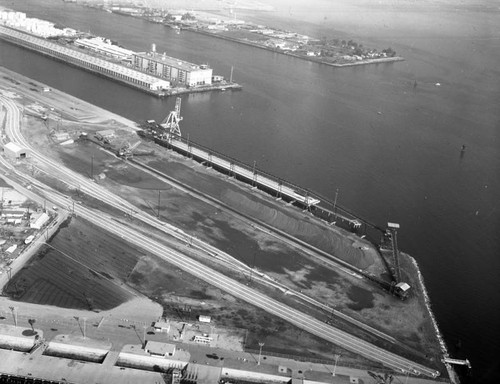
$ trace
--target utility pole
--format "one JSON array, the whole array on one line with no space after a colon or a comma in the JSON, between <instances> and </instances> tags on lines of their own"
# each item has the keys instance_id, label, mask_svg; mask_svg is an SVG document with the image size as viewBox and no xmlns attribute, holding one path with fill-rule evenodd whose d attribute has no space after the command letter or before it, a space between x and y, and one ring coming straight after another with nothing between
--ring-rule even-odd
<instances>
[{"instance_id":1,"label":"utility pole","mask_svg":"<svg viewBox=\"0 0 500 384\"><path fill-rule=\"evenodd\" d=\"M86 317L83 317L83 339L87 338L86 337Z\"/></svg>"},{"instance_id":2,"label":"utility pole","mask_svg":"<svg viewBox=\"0 0 500 384\"><path fill-rule=\"evenodd\" d=\"M337 213L336 208L337 200L339 191L338 187L336 190L334 202L334 222L335 222L337 218Z\"/></svg>"},{"instance_id":3,"label":"utility pole","mask_svg":"<svg viewBox=\"0 0 500 384\"><path fill-rule=\"evenodd\" d=\"M252 281L253 273L255 267L255 263L256 255L257 251L255 251L253 256L253 260L250 276L250 281Z\"/></svg>"},{"instance_id":4,"label":"utility pole","mask_svg":"<svg viewBox=\"0 0 500 384\"><path fill-rule=\"evenodd\" d=\"M91 172L90 176L92 180L93 178L93 169L94 155L92 155L91 158Z\"/></svg>"},{"instance_id":5,"label":"utility pole","mask_svg":"<svg viewBox=\"0 0 500 384\"><path fill-rule=\"evenodd\" d=\"M260 342L258 343L259 347L259 348L258 364L256 365L260 365L261 356L262 348L265 344L264 342Z\"/></svg>"},{"instance_id":6,"label":"utility pole","mask_svg":"<svg viewBox=\"0 0 500 384\"><path fill-rule=\"evenodd\" d=\"M256 172L256 160L254 160L253 165L253 177L252 186L255 186L256 181L257 177Z\"/></svg>"},{"instance_id":7,"label":"utility pole","mask_svg":"<svg viewBox=\"0 0 500 384\"><path fill-rule=\"evenodd\" d=\"M341 355L342 354L336 354L334 355L335 361L335 363L334 368L332 374L332 376L336 376L336 371L338 360L340 359Z\"/></svg>"},{"instance_id":8,"label":"utility pole","mask_svg":"<svg viewBox=\"0 0 500 384\"><path fill-rule=\"evenodd\" d=\"M14 319L15 327L17 327L17 307L11 306L9 308L12 312Z\"/></svg>"},{"instance_id":9,"label":"utility pole","mask_svg":"<svg viewBox=\"0 0 500 384\"><path fill-rule=\"evenodd\" d=\"M161 190L158 190L158 213L157 215L159 220L160 216L160 196L161 196L160 194Z\"/></svg>"}]
</instances>

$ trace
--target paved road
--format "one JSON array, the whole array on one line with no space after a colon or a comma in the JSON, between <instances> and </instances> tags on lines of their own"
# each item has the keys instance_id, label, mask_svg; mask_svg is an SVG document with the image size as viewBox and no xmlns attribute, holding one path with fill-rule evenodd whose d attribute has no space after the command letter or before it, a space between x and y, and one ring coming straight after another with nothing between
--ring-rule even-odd
<instances>
[{"instance_id":1,"label":"paved road","mask_svg":"<svg viewBox=\"0 0 500 384\"><path fill-rule=\"evenodd\" d=\"M166 248L164 244L117 221L112 217L102 212L98 213L81 205L75 204L74 209L76 214L144 249L176 266L205 281L297 326L319 337L363 356L371 360L378 361L400 372L409 371L416 374L421 374L431 377L437 377L439 372L394 354L335 328L246 286L188 257L177 250ZM31 149L34 160L45 165L52 172L70 185L79 186L82 191L127 213L135 210L135 217L150 225L167 228L174 233L179 233L179 229L161 222L142 212L138 211L134 206L96 184L40 154L26 142L20 133L20 115L18 107L10 100L0 96L0 102L6 107L7 113L6 132L11 139L21 145ZM38 191L56 204L65 207L69 205L67 197L51 189L25 174L25 178L37 186ZM197 247L213 254L220 254L221 251L207 244L203 244L198 239Z\"/></svg>"}]
</instances>

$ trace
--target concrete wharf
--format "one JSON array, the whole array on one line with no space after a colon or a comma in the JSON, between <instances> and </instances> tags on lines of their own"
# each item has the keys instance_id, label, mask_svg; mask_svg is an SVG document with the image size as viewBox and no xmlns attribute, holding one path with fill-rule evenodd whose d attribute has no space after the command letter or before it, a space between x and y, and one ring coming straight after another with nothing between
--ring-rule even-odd
<instances>
[{"instance_id":1,"label":"concrete wharf","mask_svg":"<svg viewBox=\"0 0 500 384\"><path fill-rule=\"evenodd\" d=\"M241 162L203 147L198 144L194 145L186 139L174 134L164 134L163 138L155 140L158 144L175 149L176 151L196 159L209 166L216 167L222 170L231 176L236 177L251 184L254 187L259 187L271 191L279 198L284 198L292 203L296 203L307 208L319 204L320 200L310 196L307 192L293 185L271 175L256 170L255 165L251 167Z\"/></svg>"}]
</instances>

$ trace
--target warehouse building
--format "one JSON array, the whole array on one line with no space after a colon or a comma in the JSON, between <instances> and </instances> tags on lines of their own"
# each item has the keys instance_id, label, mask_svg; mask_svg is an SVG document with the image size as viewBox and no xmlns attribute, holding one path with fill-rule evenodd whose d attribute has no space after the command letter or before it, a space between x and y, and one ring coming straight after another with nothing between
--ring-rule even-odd
<instances>
[{"instance_id":1,"label":"warehouse building","mask_svg":"<svg viewBox=\"0 0 500 384\"><path fill-rule=\"evenodd\" d=\"M17 43L23 46L65 61L111 78L115 79L143 88L155 91L166 89L170 87L169 81L152 76L125 66L113 63L84 53L78 50L72 49L13 29L0 26L0 34L3 38Z\"/></svg>"},{"instance_id":2,"label":"warehouse building","mask_svg":"<svg viewBox=\"0 0 500 384\"><path fill-rule=\"evenodd\" d=\"M7 158L14 159L22 159L28 157L28 152L26 148L24 148L13 142L10 142L4 145L4 152Z\"/></svg>"},{"instance_id":3,"label":"warehouse building","mask_svg":"<svg viewBox=\"0 0 500 384\"><path fill-rule=\"evenodd\" d=\"M75 40L74 44L77 46L89 49L97 52L103 54L119 59L124 59L132 56L134 52L118 46L113 44L107 39L100 37L93 37L95 38L79 39Z\"/></svg>"},{"instance_id":4,"label":"warehouse building","mask_svg":"<svg viewBox=\"0 0 500 384\"><path fill-rule=\"evenodd\" d=\"M143 52L133 54L133 63L134 67L139 69L152 75L164 78L175 84L191 87L202 85L212 85L212 74L213 70L206 65L198 65L167 56L166 54L159 54L154 51L147 53Z\"/></svg>"},{"instance_id":5,"label":"warehouse building","mask_svg":"<svg viewBox=\"0 0 500 384\"><path fill-rule=\"evenodd\" d=\"M176 348L175 344L171 344L154 341L148 340L145 347L145 352L148 353L153 356L166 357L170 357L174 356Z\"/></svg>"}]
</instances>

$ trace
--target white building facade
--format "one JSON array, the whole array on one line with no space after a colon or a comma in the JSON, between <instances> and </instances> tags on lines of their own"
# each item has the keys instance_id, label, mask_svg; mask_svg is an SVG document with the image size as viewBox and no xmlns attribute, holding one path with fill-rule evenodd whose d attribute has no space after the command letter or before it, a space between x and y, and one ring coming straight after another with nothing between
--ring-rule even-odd
<instances>
[{"instance_id":1,"label":"white building facade","mask_svg":"<svg viewBox=\"0 0 500 384\"><path fill-rule=\"evenodd\" d=\"M133 63L134 67L151 74L157 76L164 78L172 82L190 87L212 84L212 76L213 70L206 65L198 65L183 61L178 59L154 52L148 53L135 53L133 56Z\"/></svg>"}]
</instances>

